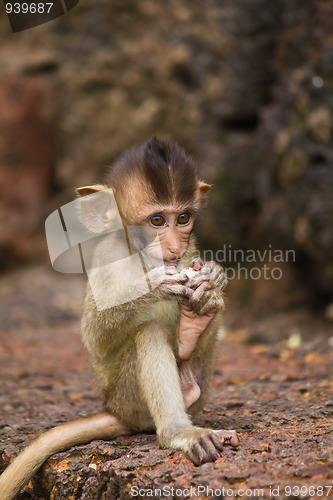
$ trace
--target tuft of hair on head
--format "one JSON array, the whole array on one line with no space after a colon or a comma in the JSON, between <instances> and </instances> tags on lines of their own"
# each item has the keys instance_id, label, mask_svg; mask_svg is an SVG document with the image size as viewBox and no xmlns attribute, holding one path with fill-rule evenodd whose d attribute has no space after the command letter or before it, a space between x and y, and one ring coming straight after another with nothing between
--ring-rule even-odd
<instances>
[{"instance_id":1,"label":"tuft of hair on head","mask_svg":"<svg viewBox=\"0 0 333 500\"><path fill-rule=\"evenodd\" d=\"M193 159L185 153L184 149L174 142L160 140L153 136L141 146L127 150L110 168L105 178L105 183L114 189L115 195L124 199L125 191L134 183L142 195L142 204L146 201L154 202L165 205L181 204L191 206L196 209L205 203L205 193L211 187L198 179L195 165Z\"/></svg>"},{"instance_id":2,"label":"tuft of hair on head","mask_svg":"<svg viewBox=\"0 0 333 500\"><path fill-rule=\"evenodd\" d=\"M156 137L152 137L146 144L144 150L144 165L147 179L151 186L158 201L165 204L182 203L184 204L193 202L198 186L198 181L196 169L193 161L176 142L160 141Z\"/></svg>"}]
</instances>

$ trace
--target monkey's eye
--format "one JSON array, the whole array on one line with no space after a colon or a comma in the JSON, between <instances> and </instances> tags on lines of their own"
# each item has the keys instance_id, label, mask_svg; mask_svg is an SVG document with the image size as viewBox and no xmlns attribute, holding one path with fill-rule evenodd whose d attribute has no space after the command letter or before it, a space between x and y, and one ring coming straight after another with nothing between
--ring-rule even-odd
<instances>
[{"instance_id":1,"label":"monkey's eye","mask_svg":"<svg viewBox=\"0 0 333 500\"><path fill-rule=\"evenodd\" d=\"M177 218L177 223L182 225L187 224L190 220L190 214L188 213L181 213Z\"/></svg>"},{"instance_id":2,"label":"monkey's eye","mask_svg":"<svg viewBox=\"0 0 333 500\"><path fill-rule=\"evenodd\" d=\"M150 218L150 222L153 226L158 227L164 225L165 221L164 217L161 215L155 215Z\"/></svg>"}]
</instances>

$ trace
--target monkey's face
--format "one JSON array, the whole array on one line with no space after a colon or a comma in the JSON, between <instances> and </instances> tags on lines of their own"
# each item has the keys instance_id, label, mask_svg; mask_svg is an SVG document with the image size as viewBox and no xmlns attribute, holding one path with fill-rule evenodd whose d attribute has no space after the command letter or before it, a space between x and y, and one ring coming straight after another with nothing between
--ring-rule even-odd
<instances>
[{"instance_id":1,"label":"monkey's face","mask_svg":"<svg viewBox=\"0 0 333 500\"><path fill-rule=\"evenodd\" d=\"M163 211L159 211L150 215L146 221L147 226L156 230L159 237L159 242L162 248L163 259L165 266L176 267L179 261L187 249L191 232L194 224L195 214L186 209L180 210L170 210L164 209Z\"/></svg>"}]
</instances>

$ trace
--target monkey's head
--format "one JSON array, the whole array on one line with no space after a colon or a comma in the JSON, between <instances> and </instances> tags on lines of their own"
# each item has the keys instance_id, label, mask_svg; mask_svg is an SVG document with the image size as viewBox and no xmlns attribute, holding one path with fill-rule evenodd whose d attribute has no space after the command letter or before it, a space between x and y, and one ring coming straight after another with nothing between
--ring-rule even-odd
<instances>
[{"instance_id":1,"label":"monkey's head","mask_svg":"<svg viewBox=\"0 0 333 500\"><path fill-rule=\"evenodd\" d=\"M199 180L193 161L178 144L153 138L137 148L132 148L124 153L110 168L105 178L105 184L101 185L88 186L77 189L78 194L82 196L104 191L108 188L112 188L124 226L142 225L150 227L157 231L162 248L163 258L166 265L175 266L186 251L196 215L200 207L204 205L206 198L206 192L210 189L209 185ZM99 232L101 226L106 230L107 219L107 201L106 198L104 224L96 223L94 232Z\"/></svg>"}]
</instances>

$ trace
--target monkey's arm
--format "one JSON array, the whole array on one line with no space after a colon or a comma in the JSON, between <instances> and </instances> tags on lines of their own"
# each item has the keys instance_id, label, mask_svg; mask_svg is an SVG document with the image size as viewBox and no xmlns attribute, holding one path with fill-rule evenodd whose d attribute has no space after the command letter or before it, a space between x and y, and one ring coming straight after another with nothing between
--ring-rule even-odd
<instances>
[{"instance_id":1,"label":"monkey's arm","mask_svg":"<svg viewBox=\"0 0 333 500\"><path fill-rule=\"evenodd\" d=\"M119 264L117 268L106 274L103 270L97 268L95 273L89 276L89 280L92 280L93 287L88 286L88 296L90 295L91 299L98 298L100 305L99 310L111 309L108 304L112 303L112 298L117 299L120 294L124 301L120 305L127 313L132 309L137 310L137 307L148 302L156 302L160 300L187 300L192 294L192 290L185 285L189 278L184 271L164 266L157 267L151 270L143 276L136 278L134 277L124 282L124 276L125 270L123 265ZM105 302L105 308L103 308L103 295ZM97 297L94 296L97 291Z\"/></svg>"},{"instance_id":2,"label":"monkey's arm","mask_svg":"<svg viewBox=\"0 0 333 500\"><path fill-rule=\"evenodd\" d=\"M174 353L170 344L167 331L162 328L159 324L151 322L144 326L136 339L136 344L138 375L139 386L151 414L154 420L159 441L162 447L185 451L194 463L198 465L204 462L215 461L218 457L224 443L228 443L237 447L239 443L235 431L203 429L192 425L189 417L186 412L179 379L178 369Z\"/></svg>"},{"instance_id":3,"label":"monkey's arm","mask_svg":"<svg viewBox=\"0 0 333 500\"><path fill-rule=\"evenodd\" d=\"M112 307L107 307L102 310L98 310L91 290L88 285L82 319L82 334L83 340L88 350L93 357L97 356L102 359L112 358L131 335L136 325L149 319L153 319L151 314L152 310L151 306L157 304L162 300L174 300L187 303L190 295L194 292L184 284L188 279L185 274L174 269L170 269L163 266L152 270L147 275L153 283L159 280L159 285L148 293L144 289L140 294L139 284L135 290L137 297L122 304ZM103 276L101 275L100 284L101 290L109 289L114 298L118 297L116 289L104 285ZM121 281L121 273L116 273L111 280L116 283ZM105 298L110 301L110 295Z\"/></svg>"}]
</instances>

